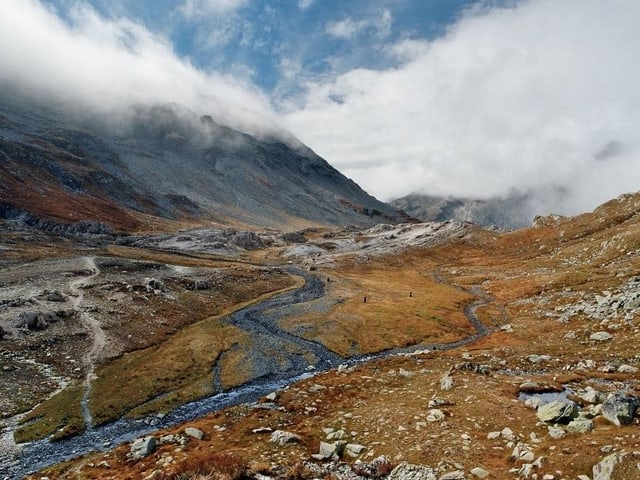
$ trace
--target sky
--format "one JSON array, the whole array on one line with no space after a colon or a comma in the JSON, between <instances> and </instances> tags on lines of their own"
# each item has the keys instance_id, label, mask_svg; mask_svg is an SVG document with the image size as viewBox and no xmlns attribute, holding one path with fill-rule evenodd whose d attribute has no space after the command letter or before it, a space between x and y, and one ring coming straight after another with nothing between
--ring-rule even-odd
<instances>
[{"instance_id":1,"label":"sky","mask_svg":"<svg viewBox=\"0 0 640 480\"><path fill-rule=\"evenodd\" d=\"M0 86L109 114L133 103L176 102L247 132L259 134L285 128L370 193L386 201L414 192L472 198L505 196L515 192L531 194L541 214L554 212L571 214L586 211L623 192L640 191L640 2L635 0L61 0L1 0L0 5Z\"/></svg>"}]
</instances>

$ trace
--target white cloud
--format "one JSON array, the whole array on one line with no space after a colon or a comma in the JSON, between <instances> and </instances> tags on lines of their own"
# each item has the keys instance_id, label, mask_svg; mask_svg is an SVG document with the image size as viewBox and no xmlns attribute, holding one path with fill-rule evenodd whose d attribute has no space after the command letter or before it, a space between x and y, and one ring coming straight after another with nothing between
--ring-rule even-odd
<instances>
[{"instance_id":1,"label":"white cloud","mask_svg":"<svg viewBox=\"0 0 640 480\"><path fill-rule=\"evenodd\" d=\"M202 114L207 113L234 126L247 130L260 125L268 125L275 120L268 97L241 77L201 71L175 55L170 44L138 24L125 19L106 20L89 8L75 7L70 12L70 23L65 23L53 12L35 0L1 0L0 5L0 85L4 88L20 89L22 93L50 98L58 103L92 108L105 113L122 109L133 103L178 102Z\"/></svg>"},{"instance_id":2,"label":"white cloud","mask_svg":"<svg viewBox=\"0 0 640 480\"><path fill-rule=\"evenodd\" d=\"M357 20L351 18L347 18L337 21L330 22L326 25L325 30L327 34L336 38L350 40L368 31L373 31L374 35L380 38L384 38L388 37L391 31L392 21L392 17L391 12L387 9L382 9L376 17Z\"/></svg>"},{"instance_id":3,"label":"white cloud","mask_svg":"<svg viewBox=\"0 0 640 480\"><path fill-rule=\"evenodd\" d=\"M185 17L190 19L204 16L215 15L224 15L233 12L247 4L249 0L185 0L179 9L180 11Z\"/></svg>"},{"instance_id":4,"label":"white cloud","mask_svg":"<svg viewBox=\"0 0 640 480\"><path fill-rule=\"evenodd\" d=\"M640 189L640 48L640 2L588 0L530 0L513 4L511 8L482 9L461 19L445 36L432 42L408 40L386 49L403 62L399 67L383 71L356 69L331 79L309 83L304 101L286 115L288 126L301 139L375 195L388 199L413 191L478 197L505 194L514 188L525 191L554 185L568 189L567 212L587 209L622 192ZM358 32L358 24L345 23L333 26L333 34L345 38ZM612 141L625 146L605 160L595 158Z\"/></svg>"},{"instance_id":5,"label":"white cloud","mask_svg":"<svg viewBox=\"0 0 640 480\"><path fill-rule=\"evenodd\" d=\"M301 10L305 10L311 7L315 2L315 0L299 0L298 3L298 8Z\"/></svg>"}]
</instances>

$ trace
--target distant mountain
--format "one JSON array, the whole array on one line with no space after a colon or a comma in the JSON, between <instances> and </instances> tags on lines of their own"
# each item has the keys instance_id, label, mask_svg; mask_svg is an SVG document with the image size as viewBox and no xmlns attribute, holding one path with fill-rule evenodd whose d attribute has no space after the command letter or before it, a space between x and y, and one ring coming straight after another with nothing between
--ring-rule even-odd
<instances>
[{"instance_id":1,"label":"distant mountain","mask_svg":"<svg viewBox=\"0 0 640 480\"><path fill-rule=\"evenodd\" d=\"M356 224L361 226L401 221L406 219L390 206L375 199L313 152L288 134L258 138L218 124L210 116L200 116L178 105L137 106L123 118L74 121L51 110L0 99L0 218L24 218L32 223L69 224L80 222L102 222L119 231L146 228L158 221L213 221L285 229L315 224L336 225Z\"/></svg>"},{"instance_id":2,"label":"distant mountain","mask_svg":"<svg viewBox=\"0 0 640 480\"><path fill-rule=\"evenodd\" d=\"M493 226L506 229L514 229L528 226L536 214L531 195L515 193L505 197L496 197L484 200L476 199L464 199L452 197L443 197L413 194L400 198L390 202L393 206L422 221L441 221L450 220L467 221L483 226Z\"/></svg>"}]
</instances>

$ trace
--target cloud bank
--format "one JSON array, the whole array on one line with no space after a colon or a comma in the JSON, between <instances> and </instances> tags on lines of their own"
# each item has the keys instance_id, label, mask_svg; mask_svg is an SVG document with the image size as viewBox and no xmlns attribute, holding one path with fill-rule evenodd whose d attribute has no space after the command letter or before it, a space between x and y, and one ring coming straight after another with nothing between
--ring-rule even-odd
<instances>
[{"instance_id":1,"label":"cloud bank","mask_svg":"<svg viewBox=\"0 0 640 480\"><path fill-rule=\"evenodd\" d=\"M151 32L140 24L125 18L117 19L105 19L88 7L76 3L66 14L68 21L64 21L58 13L33 0L3 0L0 4L0 86L63 105L73 106L78 110L86 109L105 114L116 112L138 103L147 104L175 102L186 106L201 114L211 114L220 121L247 131L269 129L277 121L267 96L245 79L196 68L188 61L178 57L166 39ZM239 1L191 2L184 4L203 7L232 8Z\"/></svg>"},{"instance_id":2,"label":"cloud bank","mask_svg":"<svg viewBox=\"0 0 640 480\"><path fill-rule=\"evenodd\" d=\"M623 0L531 0L509 3L509 7L477 7L449 29L445 36L431 42L409 38L387 47L385 54L395 56L399 66L382 71L355 69L333 78L307 82L305 95L285 115L288 127L300 138L370 192L386 200L413 192L481 198L504 195L512 191L563 191L564 214L586 210L625 191L640 189L640 33L640 3ZM546 199L538 198L542 210Z\"/></svg>"}]
</instances>

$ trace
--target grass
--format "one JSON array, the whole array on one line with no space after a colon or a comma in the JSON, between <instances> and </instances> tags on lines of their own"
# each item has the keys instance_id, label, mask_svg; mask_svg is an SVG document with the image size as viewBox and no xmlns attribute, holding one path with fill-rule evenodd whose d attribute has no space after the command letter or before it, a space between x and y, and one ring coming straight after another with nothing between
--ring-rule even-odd
<instances>
[{"instance_id":1,"label":"grass","mask_svg":"<svg viewBox=\"0 0 640 480\"><path fill-rule=\"evenodd\" d=\"M429 269L432 265L425 259L403 258L399 256L394 267L353 264L341 270L340 276L327 284L329 297L341 301L327 313L310 314L300 318L291 318L282 323L288 328L304 327L305 337L321 342L330 349L344 356L360 353L370 353L422 343L442 343L454 341L474 332L463 312L464 306L474 300L475 296L446 284L434 281Z\"/></svg>"},{"instance_id":2,"label":"grass","mask_svg":"<svg viewBox=\"0 0 640 480\"><path fill-rule=\"evenodd\" d=\"M83 385L75 385L65 389L38 406L23 418L21 425L15 432L14 437L17 444L45 438L51 435L53 440L58 440L84 432L85 426L80 401L84 391Z\"/></svg>"}]
</instances>

